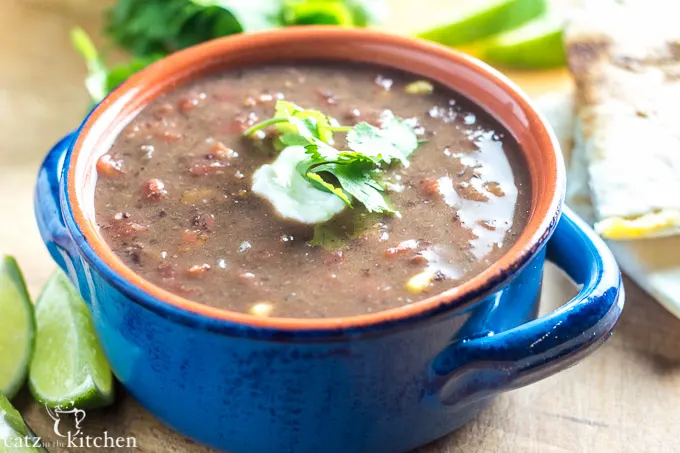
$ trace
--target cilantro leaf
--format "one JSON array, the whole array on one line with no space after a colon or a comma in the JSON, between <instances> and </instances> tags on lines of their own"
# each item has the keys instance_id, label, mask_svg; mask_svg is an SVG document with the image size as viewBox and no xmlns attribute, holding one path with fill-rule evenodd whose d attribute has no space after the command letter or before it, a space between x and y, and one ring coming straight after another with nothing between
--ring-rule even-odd
<instances>
[{"instance_id":1,"label":"cilantro leaf","mask_svg":"<svg viewBox=\"0 0 680 453\"><path fill-rule=\"evenodd\" d=\"M107 15L107 32L114 41L137 57L147 57L158 54L165 55L184 48L219 37L244 32L256 32L289 25L302 25L321 24L364 27L384 16L387 3L383 0L118 0Z\"/></svg>"},{"instance_id":2,"label":"cilantro leaf","mask_svg":"<svg viewBox=\"0 0 680 453\"><path fill-rule=\"evenodd\" d=\"M344 164L336 163L330 163L318 165L314 167L307 174L307 178L311 174L317 175L321 173L327 173L334 176L337 180L343 191L347 192L358 201L363 204L368 212L389 213L396 213L387 203L382 193L384 188L375 180L370 168L365 161L358 160L353 162Z\"/></svg>"},{"instance_id":3,"label":"cilantro leaf","mask_svg":"<svg viewBox=\"0 0 680 453\"><path fill-rule=\"evenodd\" d=\"M286 149L293 146L304 148L308 158L301 161L296 165L296 169L301 176L317 189L334 194L348 205L352 207L354 199L362 204L368 212L395 213L383 196L384 188L378 181L378 173L382 167L397 161L408 167L408 158L418 146L417 136L405 120L396 117L390 112L384 113L381 118L382 127L378 128L367 123L361 123L353 127L340 126L335 120L316 110L304 109L289 101L277 101L274 117L260 122L243 133L248 136L259 130L270 126L276 128L279 134L275 142L276 149ZM347 132L347 141L350 150L339 150L333 147L335 132Z\"/></svg>"},{"instance_id":4,"label":"cilantro leaf","mask_svg":"<svg viewBox=\"0 0 680 453\"><path fill-rule=\"evenodd\" d=\"M378 128L365 122L359 123L347 134L347 142L351 149L368 157L378 164L382 162L389 164L394 160L400 161L407 168L409 164L408 158L418 145L417 137L411 127L402 119L396 117L387 110L381 117L382 128Z\"/></svg>"},{"instance_id":5,"label":"cilantro leaf","mask_svg":"<svg viewBox=\"0 0 680 453\"><path fill-rule=\"evenodd\" d=\"M82 31L72 35L76 47L86 60L89 74L86 85L94 101L98 102L112 89L128 77L153 62L171 53L215 38L243 32L256 32L289 25L324 24L366 26L382 17L386 8L385 0L117 0L106 16L106 32L115 43L131 52L134 59L127 64L120 65L108 70L89 39Z\"/></svg>"},{"instance_id":6,"label":"cilantro leaf","mask_svg":"<svg viewBox=\"0 0 680 453\"><path fill-rule=\"evenodd\" d=\"M378 22L385 16L387 6L385 0L283 0L282 21L285 25L304 25L323 24L343 26L354 26L365 27L371 23Z\"/></svg>"},{"instance_id":7,"label":"cilantro leaf","mask_svg":"<svg viewBox=\"0 0 680 453\"><path fill-rule=\"evenodd\" d=\"M302 108L291 102L285 101L277 101L276 108L275 118L287 118L290 124L280 123L276 126L280 133L295 132L304 137L316 138L325 143L333 144L333 132L331 128L331 124L333 120L318 110L306 109Z\"/></svg>"},{"instance_id":8,"label":"cilantro leaf","mask_svg":"<svg viewBox=\"0 0 680 453\"><path fill-rule=\"evenodd\" d=\"M321 163L335 161L350 161L356 159L352 157L348 157L346 153L339 151L333 147L317 139L315 139L312 144L306 146L307 152L311 158L311 165L315 165Z\"/></svg>"},{"instance_id":9,"label":"cilantro leaf","mask_svg":"<svg viewBox=\"0 0 680 453\"><path fill-rule=\"evenodd\" d=\"M279 136L279 140L284 147L291 146L302 146L306 148L315 146L310 138L290 132L289 133L285 133Z\"/></svg>"},{"instance_id":10,"label":"cilantro leaf","mask_svg":"<svg viewBox=\"0 0 680 453\"><path fill-rule=\"evenodd\" d=\"M268 30L280 26L279 16L281 8L280 4L280 0L191 0L192 3L205 8L216 7L228 12L235 18L243 32L255 32Z\"/></svg>"},{"instance_id":11,"label":"cilantro leaf","mask_svg":"<svg viewBox=\"0 0 680 453\"><path fill-rule=\"evenodd\" d=\"M338 152L329 145L333 144L333 133L338 128L336 120L327 116L318 110L304 109L291 102L280 100L276 104L274 117L260 122L252 126L242 134L245 136L249 136L260 130L271 126L275 128L279 134L274 143L274 147L279 151L288 146L305 146L310 152L317 152L321 147L326 156L330 155L335 156Z\"/></svg>"},{"instance_id":12,"label":"cilantro leaf","mask_svg":"<svg viewBox=\"0 0 680 453\"><path fill-rule=\"evenodd\" d=\"M412 126L408 124L407 120L396 117L391 111L387 110L381 114L381 128L384 132L383 133L387 140L391 141L392 145L399 149L403 156L407 158L416 150L419 144L418 138Z\"/></svg>"},{"instance_id":13,"label":"cilantro leaf","mask_svg":"<svg viewBox=\"0 0 680 453\"><path fill-rule=\"evenodd\" d=\"M327 24L343 26L353 26L355 22L353 11L344 1L338 0L284 0L284 6L282 14L284 23L288 25L298 25Z\"/></svg>"},{"instance_id":14,"label":"cilantro leaf","mask_svg":"<svg viewBox=\"0 0 680 453\"><path fill-rule=\"evenodd\" d=\"M141 58L134 58L128 63L115 66L111 68L107 76L106 85L107 92L111 91L132 75L162 58L160 55Z\"/></svg>"},{"instance_id":15,"label":"cilantro leaf","mask_svg":"<svg viewBox=\"0 0 680 453\"><path fill-rule=\"evenodd\" d=\"M337 187L333 184L325 181L318 173L312 172L308 172L302 175L316 187L318 188L319 186L324 190L334 194L338 197L349 206L351 207L352 201L350 197L343 187Z\"/></svg>"},{"instance_id":16,"label":"cilantro leaf","mask_svg":"<svg viewBox=\"0 0 680 453\"><path fill-rule=\"evenodd\" d=\"M85 82L86 87L92 99L97 102L104 98L108 92L107 85L108 70L101 59L97 50L93 42L84 30L80 28L76 28L71 31L71 39L74 46L78 52L82 55L85 60L88 72Z\"/></svg>"},{"instance_id":17,"label":"cilantro leaf","mask_svg":"<svg viewBox=\"0 0 680 453\"><path fill-rule=\"evenodd\" d=\"M147 66L160 58L160 56L154 56L146 58L138 58L134 59L127 64L118 65L110 69L104 63L92 41L85 31L80 28L76 28L71 31L71 37L73 44L76 49L84 58L87 66L88 72L85 83L88 91L92 100L95 104L101 101L108 93L133 74Z\"/></svg>"},{"instance_id":18,"label":"cilantro leaf","mask_svg":"<svg viewBox=\"0 0 680 453\"><path fill-rule=\"evenodd\" d=\"M146 56L157 53L166 54L211 38L213 26L206 26L207 18L195 18L199 11L192 3L186 0L118 0L108 13L106 30L109 36L119 45L137 56ZM234 19L234 30L240 31L238 25ZM198 22L204 27L198 28Z\"/></svg>"},{"instance_id":19,"label":"cilantro leaf","mask_svg":"<svg viewBox=\"0 0 680 453\"><path fill-rule=\"evenodd\" d=\"M307 153L311 156L308 160L300 162L297 167L300 174L318 188L335 194L352 207L352 200L362 203L368 212L381 212L394 213L385 200L382 193L385 189L375 180L374 165L372 161L357 153L346 152L336 153L337 160L329 161L316 151L310 152L309 147Z\"/></svg>"},{"instance_id":20,"label":"cilantro leaf","mask_svg":"<svg viewBox=\"0 0 680 453\"><path fill-rule=\"evenodd\" d=\"M107 32L113 40L139 57L147 57L157 54L166 55L175 51L219 37L244 32L262 31L280 26L278 16L280 12L280 4L278 0L118 0L108 15Z\"/></svg>"},{"instance_id":21,"label":"cilantro leaf","mask_svg":"<svg viewBox=\"0 0 680 453\"><path fill-rule=\"evenodd\" d=\"M383 21L387 15L388 11L388 3L384 0L345 0L345 2L352 11L354 18L354 25L360 27L366 27L372 24L379 23Z\"/></svg>"}]
</instances>

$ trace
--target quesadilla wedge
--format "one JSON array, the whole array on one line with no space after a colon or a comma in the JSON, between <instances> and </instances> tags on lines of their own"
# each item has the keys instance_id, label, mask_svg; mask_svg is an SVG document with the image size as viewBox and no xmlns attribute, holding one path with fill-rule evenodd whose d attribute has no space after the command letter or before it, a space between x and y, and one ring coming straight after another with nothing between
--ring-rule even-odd
<instances>
[{"instance_id":1,"label":"quesadilla wedge","mask_svg":"<svg viewBox=\"0 0 680 453\"><path fill-rule=\"evenodd\" d=\"M570 69L576 81L576 114L577 134L587 166L587 176L594 210L596 231L608 239L633 239L680 234L680 31L670 2L652 1L603 2L599 0L593 2L572 19L565 32L565 45Z\"/></svg>"}]
</instances>

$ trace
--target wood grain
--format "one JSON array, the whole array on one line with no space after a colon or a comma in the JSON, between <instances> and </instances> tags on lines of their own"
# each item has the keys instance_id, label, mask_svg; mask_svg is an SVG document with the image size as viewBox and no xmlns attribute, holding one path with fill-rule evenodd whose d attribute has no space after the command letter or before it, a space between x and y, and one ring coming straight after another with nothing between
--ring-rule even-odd
<instances>
[{"instance_id":1,"label":"wood grain","mask_svg":"<svg viewBox=\"0 0 680 453\"><path fill-rule=\"evenodd\" d=\"M626 281L627 304L619 326L611 340L590 358L569 370L532 386L503 395L476 420L453 434L417 451L421 453L478 453L641 452L660 453L678 451L677 428L680 424L680 321L672 317L631 282ZM54 266L43 247L35 226L32 210L32 192L35 175L42 156L57 139L80 122L87 106L87 96L82 85L84 69L80 60L70 48L67 31L77 23L95 34L101 23L101 10L107 2L80 0L1 0L0 25L0 214L0 252L15 254L25 270L31 291L35 296ZM84 426L86 434L100 436L105 429L112 436L136 436L138 448L114 450L168 453L200 453L212 451L188 440L164 427L121 390L117 403L107 410L88 413ZM395 14L385 28L406 32L413 30L413 17L419 17L419 23L436 20L445 8L459 7L471 0L435 0L425 1L391 0ZM570 82L564 70L544 73L515 73L511 76L532 95L569 88ZM545 278L542 312L546 312L565 302L574 292L573 286L553 268L549 268ZM43 408L32 402L28 393L22 393L16 402L36 432L49 442L57 442L51 420ZM51 452L89 451L56 447Z\"/></svg>"}]
</instances>

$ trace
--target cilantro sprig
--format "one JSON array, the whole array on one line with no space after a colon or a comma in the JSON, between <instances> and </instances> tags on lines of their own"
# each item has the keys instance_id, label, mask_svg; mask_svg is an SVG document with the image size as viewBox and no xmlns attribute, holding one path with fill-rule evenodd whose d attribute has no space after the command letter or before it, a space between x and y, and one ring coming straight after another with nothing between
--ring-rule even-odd
<instances>
[{"instance_id":1,"label":"cilantro sprig","mask_svg":"<svg viewBox=\"0 0 680 453\"><path fill-rule=\"evenodd\" d=\"M381 19L385 14L387 8L385 0L116 0L108 14L106 31L111 39L137 57L146 57L158 54L167 54L215 38L243 32L248 33L295 25L321 24L364 27Z\"/></svg>"},{"instance_id":2,"label":"cilantro sprig","mask_svg":"<svg viewBox=\"0 0 680 453\"><path fill-rule=\"evenodd\" d=\"M134 58L126 64L118 65L110 68L105 63L91 39L83 29L76 27L71 32L71 39L75 48L85 60L88 72L86 79L85 84L93 103L98 103L112 90L132 75L145 67L161 58L161 55Z\"/></svg>"},{"instance_id":3,"label":"cilantro sprig","mask_svg":"<svg viewBox=\"0 0 680 453\"><path fill-rule=\"evenodd\" d=\"M115 0L105 16L105 31L109 39L119 47L130 52L133 58L127 63L111 68L107 67L89 38L81 29L72 31L74 46L85 59L88 69L86 85L94 103L101 101L106 94L131 75L170 53L219 37L240 33L258 32L286 26L321 24L364 27L381 20L386 15L387 5L385 0Z\"/></svg>"},{"instance_id":4,"label":"cilantro sprig","mask_svg":"<svg viewBox=\"0 0 680 453\"><path fill-rule=\"evenodd\" d=\"M352 208L354 201L363 204L367 212L395 213L394 209L390 207L384 195L384 187L381 182L381 174L389 165L398 162L405 166L409 165L409 157L418 146L418 139L412 127L404 120L387 111L381 116L381 127L377 127L365 122L353 126L342 126L334 119L317 110L305 109L287 101L277 101L275 116L256 124L244 132L244 136L250 136L256 132L272 126L278 132L273 145L279 150L292 146L304 146L308 158L297 164L296 171L317 189L334 194ZM347 149L337 149L334 145L334 133L346 133Z\"/></svg>"}]
</instances>

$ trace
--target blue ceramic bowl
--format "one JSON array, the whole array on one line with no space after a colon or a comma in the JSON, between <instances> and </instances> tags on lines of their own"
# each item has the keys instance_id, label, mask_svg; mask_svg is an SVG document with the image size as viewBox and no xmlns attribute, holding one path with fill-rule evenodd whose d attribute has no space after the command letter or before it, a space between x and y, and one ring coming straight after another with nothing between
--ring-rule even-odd
<instances>
[{"instance_id":1,"label":"blue ceramic bowl","mask_svg":"<svg viewBox=\"0 0 680 453\"><path fill-rule=\"evenodd\" d=\"M48 154L39 173L35 203L38 225L50 253L76 284L91 310L96 331L117 378L145 408L176 430L200 442L234 453L402 453L445 435L471 420L501 392L524 386L565 369L591 353L609 337L621 313L624 299L619 270L608 249L583 222L562 206L565 182L561 157L555 139L522 94L506 78L477 61L430 43L367 31L317 28L305 28L221 39L175 54L128 80L96 108L77 131L66 136ZM534 193L529 224L509 253L476 278L452 290L405 307L372 314L336 319L295 319L259 318L200 305L169 293L141 279L112 254L98 234L93 218L94 163L127 120L156 94L218 66L231 67L264 62L321 58L345 61L367 61L413 71L458 90L497 117L516 138L527 158ZM536 319L543 267L547 256L582 286L579 295L554 312Z\"/></svg>"}]
</instances>

